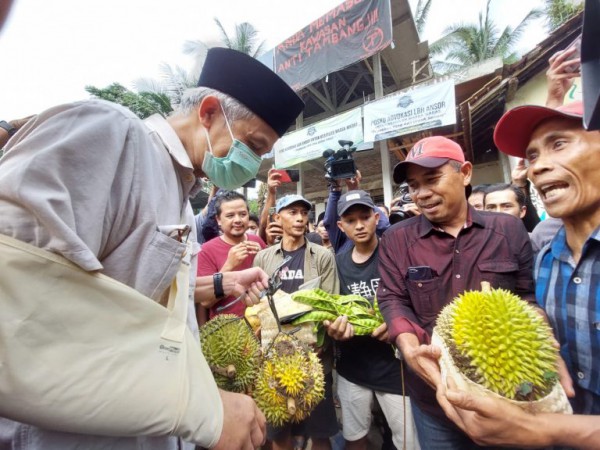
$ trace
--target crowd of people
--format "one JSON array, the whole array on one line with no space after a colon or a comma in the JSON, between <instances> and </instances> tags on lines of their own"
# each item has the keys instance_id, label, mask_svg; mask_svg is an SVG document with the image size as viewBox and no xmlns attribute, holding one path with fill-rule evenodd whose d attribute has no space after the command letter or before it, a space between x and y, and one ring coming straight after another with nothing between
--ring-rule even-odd
<instances>
[{"instance_id":1,"label":"crowd of people","mask_svg":"<svg viewBox=\"0 0 600 450\"><path fill-rule=\"evenodd\" d=\"M10 277L50 288L55 282L44 273L28 273L24 262L33 251L50 266L74 267L92 278L99 273L171 310L175 298L184 300L179 309L189 310L184 329L192 338L184 357L177 339L147 333L143 321L132 331L136 341L154 343L161 358L161 372L135 363L144 356L130 352L128 342L104 347L101 338L89 344L54 350L62 356L72 352L72 365L78 364L79 354L92 352L98 364L119 368L108 384L135 379L136 389L102 390L99 396L91 386L83 400L70 394L69 366L59 370L42 356L23 363L40 377L10 371L10 340L29 341L22 324L38 318L12 317L0 326L3 359L0 363L0 448L36 450L93 449L246 449L264 447L279 449L332 449L332 438L340 432L336 405L340 408L342 434L347 450L367 449L373 419L381 414L384 446L390 449L457 450L497 447L600 448L600 189L600 132L584 130L582 102L561 104L573 74L564 74L564 68L573 63L567 50L550 59L548 106L521 106L505 113L494 130L494 142L502 152L520 158L509 184L470 186L474 168L456 142L440 136L422 138L393 170L394 183L407 189L401 193L402 205L376 205L369 193L360 189L361 175L330 183L325 214L309 224L312 204L300 195L277 196L281 173L269 172L267 197L259 218L251 215L246 198L234 190L256 176L262 158L300 115L304 103L277 75L250 57L229 49L210 49L197 87L186 92L180 108L167 119L155 115L143 121L119 105L93 100L57 106L19 123L0 127L0 138L8 141L0 165L0 290L3 302L36 304L42 312L56 308L51 297L28 298L17 289L5 289ZM197 341L198 325L221 313L243 315L246 307L259 303L270 273L278 269L283 292L292 293L311 280L331 294L356 294L378 304L385 320L370 336L356 336L346 316L323 322L328 337L317 351L325 371L325 398L304 422L271 428L250 396L218 390ZM559 378L576 414L533 414L499 399L464 392L442 378L439 365L440 349L430 343L438 312L462 292L480 288L482 281L509 290L531 304L550 322L560 349ZM199 189L203 177L215 185L208 207L194 217L189 201ZM33 408L15 408L14 396L45 392ZM552 219L541 221L530 199L532 183ZM93 322L98 318L72 315L46 333L69 333L68 321ZM75 288L52 293L68 304L86 303ZM129 410L114 405L142 405L144 413L132 418ZM108 320L105 334L120 333ZM182 287L180 273L193 274ZM127 302L135 297L123 289Z\"/></svg>"}]
</instances>

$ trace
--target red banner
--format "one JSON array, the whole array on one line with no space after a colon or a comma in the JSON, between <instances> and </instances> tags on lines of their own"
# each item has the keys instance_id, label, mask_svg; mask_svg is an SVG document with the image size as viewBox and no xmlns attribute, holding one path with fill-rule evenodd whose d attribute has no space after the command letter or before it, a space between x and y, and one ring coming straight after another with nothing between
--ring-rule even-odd
<instances>
[{"instance_id":1,"label":"red banner","mask_svg":"<svg viewBox=\"0 0 600 450\"><path fill-rule=\"evenodd\" d=\"M370 56L386 48L392 42L392 26L390 0L348 0L334 8L280 44L275 49L275 70L293 89L298 90L314 81L322 78L329 74Z\"/></svg>"}]
</instances>

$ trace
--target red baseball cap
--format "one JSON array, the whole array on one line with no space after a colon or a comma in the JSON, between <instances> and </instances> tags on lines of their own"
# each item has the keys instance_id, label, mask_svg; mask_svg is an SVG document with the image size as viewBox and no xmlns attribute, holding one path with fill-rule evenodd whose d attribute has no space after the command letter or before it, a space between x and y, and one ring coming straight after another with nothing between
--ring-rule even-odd
<instances>
[{"instance_id":1,"label":"red baseball cap","mask_svg":"<svg viewBox=\"0 0 600 450\"><path fill-rule=\"evenodd\" d=\"M557 117L564 117L582 120L583 114L583 101L577 101L561 106L555 109L541 106L529 105L517 107L510 110L505 113L498 122L494 131L494 141L499 150L506 154L521 158L525 158L525 153L530 141L531 136L540 123L547 119Z\"/></svg>"},{"instance_id":2,"label":"red baseball cap","mask_svg":"<svg viewBox=\"0 0 600 450\"><path fill-rule=\"evenodd\" d=\"M409 152L405 160L399 163L394 167L393 174L393 179L396 184L400 184L405 181L406 175L406 170L409 164L413 164L428 168L436 168L446 164L449 160L453 160L465 163L465 157L462 149L459 144L443 136L433 136L422 139L415 144Z\"/></svg>"}]
</instances>

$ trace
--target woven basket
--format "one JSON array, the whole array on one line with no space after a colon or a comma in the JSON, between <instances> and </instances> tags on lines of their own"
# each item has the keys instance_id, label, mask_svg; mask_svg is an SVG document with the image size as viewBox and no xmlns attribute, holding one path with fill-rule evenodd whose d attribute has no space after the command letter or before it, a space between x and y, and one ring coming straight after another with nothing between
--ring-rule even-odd
<instances>
[{"instance_id":1,"label":"woven basket","mask_svg":"<svg viewBox=\"0 0 600 450\"><path fill-rule=\"evenodd\" d=\"M442 382L447 386L447 379L451 378L459 389L480 395L493 397L502 399L520 407L524 410L535 413L557 413L572 414L572 409L562 385L557 381L552 391L544 398L534 401L518 401L505 398L474 382L460 372L455 364L445 343L434 328L431 343L441 349L441 356L439 361L441 370Z\"/></svg>"}]
</instances>

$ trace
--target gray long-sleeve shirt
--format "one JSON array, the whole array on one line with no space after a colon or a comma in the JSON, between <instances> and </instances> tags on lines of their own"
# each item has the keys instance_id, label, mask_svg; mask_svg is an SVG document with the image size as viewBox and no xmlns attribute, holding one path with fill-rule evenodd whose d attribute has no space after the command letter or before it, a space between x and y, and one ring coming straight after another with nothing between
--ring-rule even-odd
<instances>
[{"instance_id":1,"label":"gray long-sleeve shirt","mask_svg":"<svg viewBox=\"0 0 600 450\"><path fill-rule=\"evenodd\" d=\"M185 245L164 234L165 227L186 223L191 226L190 239L195 240L195 226L188 196L197 185L191 162L176 133L164 119L156 115L143 122L129 111L117 105L102 101L86 101L56 107L40 114L19 131L8 144L5 155L0 161L0 233L10 236L63 256L88 271L99 271L132 287L156 301L163 299L178 268ZM45 449L174 449L181 445L174 437L99 437L45 430L0 418L0 448ZM206 417L198 417L198 429L202 423L206 429L204 445L215 444L222 428L222 406L215 386L205 386ZM197 333L192 294L189 303L188 326ZM196 273L194 256L190 273ZM40 308L53 307L40 301ZM191 295L195 279L192 275L190 289Z\"/></svg>"}]
</instances>

